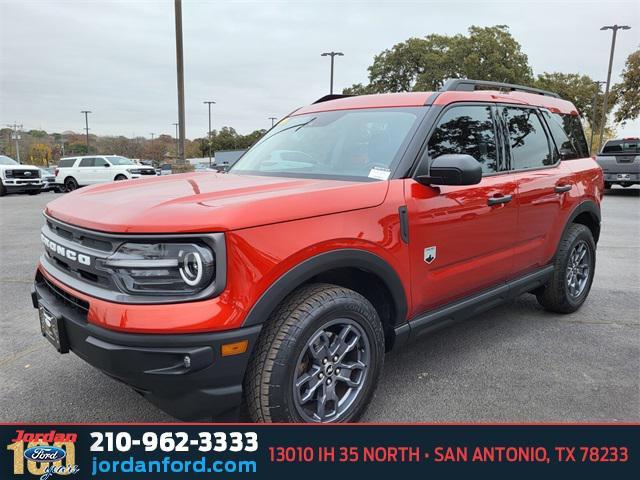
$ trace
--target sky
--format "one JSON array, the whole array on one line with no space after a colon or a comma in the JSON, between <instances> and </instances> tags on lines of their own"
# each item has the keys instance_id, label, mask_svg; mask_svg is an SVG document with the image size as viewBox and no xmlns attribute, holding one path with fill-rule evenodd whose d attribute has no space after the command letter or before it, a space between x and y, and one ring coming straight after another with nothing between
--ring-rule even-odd
<instances>
[{"instance_id":1,"label":"sky","mask_svg":"<svg viewBox=\"0 0 640 480\"><path fill-rule=\"evenodd\" d=\"M434 33L450 35L465 33L470 25L489 26L506 23L526 54L535 74L555 71L584 74L605 81L612 33L599 31L602 24L629 24L632 30L619 32L611 81L617 82L627 56L640 47L640 2L635 1L411 1L205 1L183 0L186 124L187 138L205 137L208 123L206 100L212 100L212 129L230 125L242 134L272 125L269 117L280 117L327 94L329 89L329 59L319 54L332 50L344 52L344 57L335 58L335 91L367 79L367 69L375 55L401 41ZM91 132L102 135L145 136L174 133L177 114L174 7L173 0L141 1L0 0L0 126L16 122L26 129L43 129L50 132L83 131L85 118L79 111L88 109ZM640 136L640 119L618 129L619 136Z\"/></svg>"}]
</instances>

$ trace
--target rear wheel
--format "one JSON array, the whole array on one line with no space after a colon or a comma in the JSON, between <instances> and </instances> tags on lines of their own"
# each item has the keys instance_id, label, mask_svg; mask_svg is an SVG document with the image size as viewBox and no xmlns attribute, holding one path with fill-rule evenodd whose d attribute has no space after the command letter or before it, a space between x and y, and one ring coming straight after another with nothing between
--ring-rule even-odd
<instances>
[{"instance_id":1,"label":"rear wheel","mask_svg":"<svg viewBox=\"0 0 640 480\"><path fill-rule=\"evenodd\" d=\"M572 224L561 241L555 261L555 269L551 279L544 289L537 292L538 302L547 310L559 313L570 313L576 311L584 302L590 290L595 272L596 256L596 248L592 233L588 227L580 224Z\"/></svg>"},{"instance_id":2,"label":"rear wheel","mask_svg":"<svg viewBox=\"0 0 640 480\"><path fill-rule=\"evenodd\" d=\"M330 423L355 421L362 415L372 396L379 378L384 358L384 335L377 312L368 300L352 290L328 284L313 284L301 288L286 299L267 323L256 346L245 377L245 397L249 416L253 421L272 422L303 422Z\"/></svg>"},{"instance_id":3,"label":"rear wheel","mask_svg":"<svg viewBox=\"0 0 640 480\"><path fill-rule=\"evenodd\" d=\"M77 189L78 188L78 184L75 178L71 177L67 177L64 182L64 184L66 192L71 192Z\"/></svg>"}]
</instances>

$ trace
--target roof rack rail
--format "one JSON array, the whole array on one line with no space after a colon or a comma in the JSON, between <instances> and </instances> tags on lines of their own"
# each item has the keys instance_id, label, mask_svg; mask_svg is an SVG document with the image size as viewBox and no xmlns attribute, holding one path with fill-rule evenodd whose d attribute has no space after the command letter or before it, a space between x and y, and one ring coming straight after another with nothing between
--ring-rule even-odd
<instances>
[{"instance_id":1,"label":"roof rack rail","mask_svg":"<svg viewBox=\"0 0 640 480\"><path fill-rule=\"evenodd\" d=\"M320 98L314 102L312 104L316 104L320 103L337 99L355 96L356 95L342 94L329 94Z\"/></svg>"},{"instance_id":2,"label":"roof rack rail","mask_svg":"<svg viewBox=\"0 0 640 480\"><path fill-rule=\"evenodd\" d=\"M449 79L444 84L440 91L475 91L479 87L492 88L498 90L519 91L553 97L556 98L561 98L557 93L531 87L499 82L467 79Z\"/></svg>"}]
</instances>

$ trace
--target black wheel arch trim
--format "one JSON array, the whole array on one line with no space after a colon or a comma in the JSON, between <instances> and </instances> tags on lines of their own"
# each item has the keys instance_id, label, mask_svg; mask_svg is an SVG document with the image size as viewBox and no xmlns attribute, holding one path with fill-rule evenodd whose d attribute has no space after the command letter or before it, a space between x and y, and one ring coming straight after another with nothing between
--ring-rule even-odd
<instances>
[{"instance_id":1,"label":"black wheel arch trim","mask_svg":"<svg viewBox=\"0 0 640 480\"><path fill-rule=\"evenodd\" d=\"M377 276L387 287L392 297L396 314L395 323L405 322L408 308L406 294L402 283L395 269L381 257L368 251L359 249L339 249L319 254L307 259L286 272L267 288L253 306L245 318L242 326L245 327L264 323L279 304L294 290L315 276L339 268L358 268Z\"/></svg>"},{"instance_id":2,"label":"black wheel arch trim","mask_svg":"<svg viewBox=\"0 0 640 480\"><path fill-rule=\"evenodd\" d=\"M576 218L583 213L589 213L597 225L597 231L594 237L595 243L597 244L599 239L601 220L601 213L600 208L593 200L585 200L577 205L572 211L563 229L562 235L558 243L558 248L562 238L564 237L571 224L573 224Z\"/></svg>"}]
</instances>

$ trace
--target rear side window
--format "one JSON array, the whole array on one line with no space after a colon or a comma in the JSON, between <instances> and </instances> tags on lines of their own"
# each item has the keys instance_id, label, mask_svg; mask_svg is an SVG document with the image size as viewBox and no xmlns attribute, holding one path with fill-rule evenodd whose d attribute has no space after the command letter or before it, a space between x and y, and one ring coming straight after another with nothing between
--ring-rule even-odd
<instances>
[{"instance_id":1,"label":"rear side window","mask_svg":"<svg viewBox=\"0 0 640 480\"><path fill-rule=\"evenodd\" d=\"M551 151L547 135L543 127L541 119L534 109L505 107L503 111L504 120L506 125L511 156L512 169L518 170L525 169L534 169L552 165L556 162Z\"/></svg>"},{"instance_id":2,"label":"rear side window","mask_svg":"<svg viewBox=\"0 0 640 480\"><path fill-rule=\"evenodd\" d=\"M472 156L481 164L483 173L494 173L498 170L497 165L497 156L495 130L490 108L490 106L460 106L451 108L444 113L430 139L428 146L428 155L432 159L445 154L467 154Z\"/></svg>"},{"instance_id":3,"label":"rear side window","mask_svg":"<svg viewBox=\"0 0 640 480\"><path fill-rule=\"evenodd\" d=\"M93 158L83 158L80 162L79 167L93 167L95 159Z\"/></svg>"},{"instance_id":4,"label":"rear side window","mask_svg":"<svg viewBox=\"0 0 640 480\"><path fill-rule=\"evenodd\" d=\"M105 165L109 165L109 161L108 163L104 158L94 158L94 166L99 167L104 167Z\"/></svg>"},{"instance_id":5,"label":"rear side window","mask_svg":"<svg viewBox=\"0 0 640 480\"><path fill-rule=\"evenodd\" d=\"M58 168L65 168L72 167L74 164L76 160L75 158L70 158L72 159L63 159L59 160L58 164Z\"/></svg>"},{"instance_id":6,"label":"rear side window","mask_svg":"<svg viewBox=\"0 0 640 480\"><path fill-rule=\"evenodd\" d=\"M589 148L584 133L581 122L578 116L566 114L552 114L563 126L564 131L571 140L579 155L582 158L589 156Z\"/></svg>"},{"instance_id":7,"label":"rear side window","mask_svg":"<svg viewBox=\"0 0 640 480\"><path fill-rule=\"evenodd\" d=\"M577 147L565 131L561 120L547 111L543 110L543 115L545 119L556 146L563 160L567 160L579 158L581 157Z\"/></svg>"}]
</instances>

